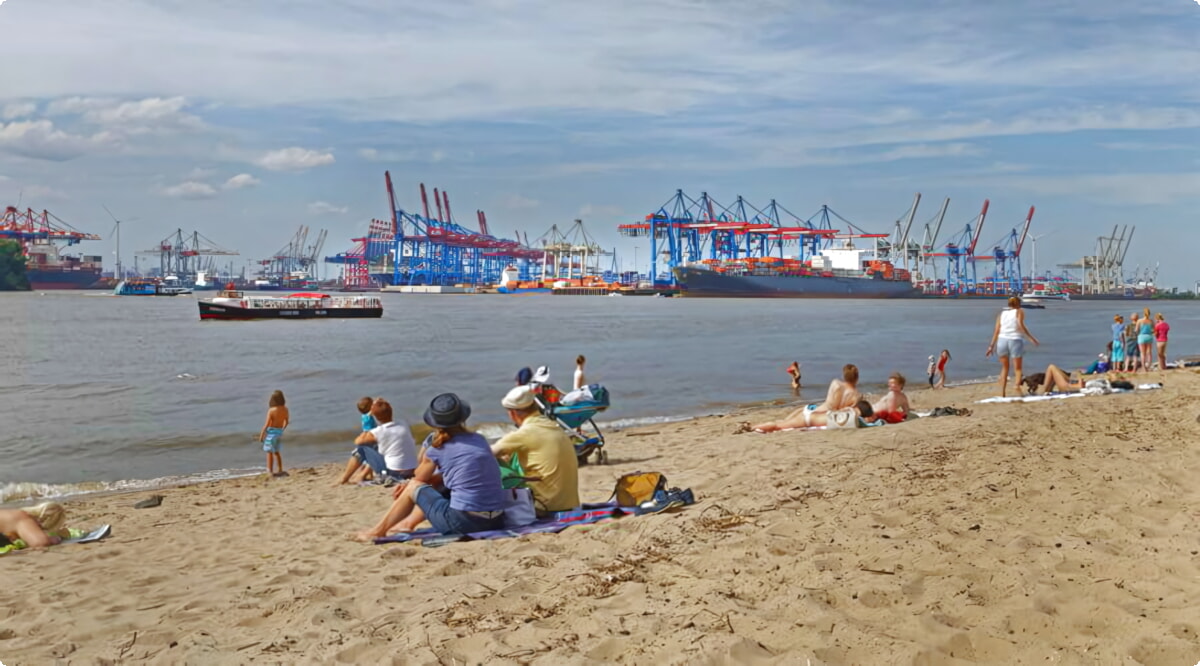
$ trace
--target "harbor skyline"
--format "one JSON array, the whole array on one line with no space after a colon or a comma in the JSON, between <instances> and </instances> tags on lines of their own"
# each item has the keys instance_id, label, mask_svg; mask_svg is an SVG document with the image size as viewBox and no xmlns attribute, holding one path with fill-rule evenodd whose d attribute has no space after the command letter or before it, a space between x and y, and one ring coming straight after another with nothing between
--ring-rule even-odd
<instances>
[{"instance_id":1,"label":"harbor skyline","mask_svg":"<svg viewBox=\"0 0 1200 666\"><path fill-rule=\"evenodd\" d=\"M497 235L538 234L581 217L600 244L648 268L649 244L619 237L616 226L649 215L677 189L709 192L724 204L741 195L758 204L774 199L805 216L827 203L863 229L887 233L917 191L929 201L952 198L945 228L960 228L988 198L994 206L980 242L988 244L1019 224L1030 204L1037 205L1038 265L1079 261L1116 223L1138 225L1126 263L1130 270L1161 264L1158 286L1190 288L1196 281L1183 254L1199 233L1188 225L1200 177L1188 147L1200 135L1190 37L1200 23L1200 7L1179 1L1132 8L1113 2L1091 3L1085 15L1069 3L1026 3L960 8L929 2L898 9L884 3L790 7L767 3L753 13L729 5L662 2L569 13L552 5L501 10L486 4L436 8L401 5L377 11L352 2L301 3L288 12L248 14L222 5L165 9L135 1L108 8L68 2L16 2L0 8L0 21L17 36L0 46L0 56L29 63L0 75L0 204L46 208L77 228L107 237L81 249L114 265L107 207L123 220L123 263L178 228L197 230L250 260L268 257L302 224L330 230L326 255L344 250L388 209L380 175L391 169L401 207L417 210L419 181L450 191L461 225L475 227L469 211L483 209ZM50 24L62 39L39 39Z\"/></svg>"}]
</instances>

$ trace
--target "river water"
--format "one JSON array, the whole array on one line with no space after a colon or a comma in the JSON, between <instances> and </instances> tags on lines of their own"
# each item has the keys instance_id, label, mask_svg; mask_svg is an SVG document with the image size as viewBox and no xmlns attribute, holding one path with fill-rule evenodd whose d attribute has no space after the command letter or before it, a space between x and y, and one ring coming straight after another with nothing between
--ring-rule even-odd
<instances>
[{"instance_id":1,"label":"river water","mask_svg":"<svg viewBox=\"0 0 1200 666\"><path fill-rule=\"evenodd\" d=\"M382 320L200 322L194 296L136 298L84 292L0 293L0 503L31 495L141 486L154 479L207 478L260 469L265 460L256 439L273 389L284 391L293 420L284 438L283 459L290 466L345 459L359 420L353 403L363 395L387 397L405 420L415 423L434 394L454 390L474 406L473 424L500 424L505 418L499 402L520 366L548 365L557 384L569 386L575 355L587 355L588 380L609 387L613 405L599 420L617 426L720 412L742 404L793 399L784 369L793 359L803 363L802 400L817 400L845 362L859 364L865 390L881 386L894 369L905 373L916 388L924 385L927 356L948 347L954 357L946 369L951 383L995 376L997 365L983 356L1000 301L877 301L385 294ZM1070 302L1027 313L1028 325L1044 344L1028 352L1027 367L1036 372L1050 362L1079 368L1104 349L1112 316L1146 304L1128 302ZM1173 326L1170 355L1200 353L1200 308L1188 302L1155 302Z\"/></svg>"}]
</instances>

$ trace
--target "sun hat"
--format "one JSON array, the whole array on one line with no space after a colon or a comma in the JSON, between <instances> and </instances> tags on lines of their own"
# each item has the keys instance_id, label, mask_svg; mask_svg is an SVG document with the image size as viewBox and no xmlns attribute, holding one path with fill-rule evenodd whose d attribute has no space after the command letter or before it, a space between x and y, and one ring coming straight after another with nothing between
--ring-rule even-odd
<instances>
[{"instance_id":1,"label":"sun hat","mask_svg":"<svg viewBox=\"0 0 1200 666\"><path fill-rule=\"evenodd\" d=\"M453 393L445 393L437 396L432 400L423 417L424 422L431 427L438 428L443 428L461 424L467 420L471 412L470 405Z\"/></svg>"},{"instance_id":2,"label":"sun hat","mask_svg":"<svg viewBox=\"0 0 1200 666\"><path fill-rule=\"evenodd\" d=\"M502 400L502 406L507 409L518 410L523 410L531 407L534 403L534 395L532 390L527 386L516 386L509 391Z\"/></svg>"},{"instance_id":3,"label":"sun hat","mask_svg":"<svg viewBox=\"0 0 1200 666\"><path fill-rule=\"evenodd\" d=\"M550 380L550 374L547 366L539 366L533 376L532 381L541 384L547 384Z\"/></svg>"}]
</instances>

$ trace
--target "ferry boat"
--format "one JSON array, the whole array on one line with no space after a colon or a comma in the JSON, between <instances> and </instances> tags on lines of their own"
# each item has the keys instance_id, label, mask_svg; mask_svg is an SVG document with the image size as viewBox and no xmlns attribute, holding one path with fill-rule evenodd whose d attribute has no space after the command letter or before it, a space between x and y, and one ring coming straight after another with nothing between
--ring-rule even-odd
<instances>
[{"instance_id":1,"label":"ferry boat","mask_svg":"<svg viewBox=\"0 0 1200 666\"><path fill-rule=\"evenodd\" d=\"M378 318L382 316L383 308L379 296L335 296L314 292L301 292L279 297L246 295L241 291L227 289L220 292L216 297L198 300L200 318L222 320L337 318Z\"/></svg>"},{"instance_id":2,"label":"ferry boat","mask_svg":"<svg viewBox=\"0 0 1200 666\"><path fill-rule=\"evenodd\" d=\"M177 278L174 284L169 284L153 278L128 278L118 282L113 291L113 295L124 296L173 296L192 293L190 289L179 284Z\"/></svg>"},{"instance_id":3,"label":"ferry boat","mask_svg":"<svg viewBox=\"0 0 1200 666\"><path fill-rule=\"evenodd\" d=\"M1036 289L1021 295L1022 305L1026 307L1041 304L1047 301L1071 301L1069 293L1042 289Z\"/></svg>"}]
</instances>

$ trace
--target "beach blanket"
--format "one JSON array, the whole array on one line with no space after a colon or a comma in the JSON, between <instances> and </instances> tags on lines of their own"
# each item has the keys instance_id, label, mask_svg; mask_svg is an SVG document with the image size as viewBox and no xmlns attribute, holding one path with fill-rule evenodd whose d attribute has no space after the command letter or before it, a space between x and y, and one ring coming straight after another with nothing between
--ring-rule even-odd
<instances>
[{"instance_id":1,"label":"beach blanket","mask_svg":"<svg viewBox=\"0 0 1200 666\"><path fill-rule=\"evenodd\" d=\"M1104 392L1091 392L1088 388L1078 392L1062 392L1030 396L991 397L977 401L979 403L1000 403L1033 402L1060 399L1086 397L1090 395L1098 395L1131 393L1135 391L1141 391L1162 389L1162 384L1140 384L1134 390L1122 389L1110 389Z\"/></svg>"},{"instance_id":2,"label":"beach blanket","mask_svg":"<svg viewBox=\"0 0 1200 666\"><path fill-rule=\"evenodd\" d=\"M59 545L89 543L101 540L111 534L111 526L106 524L89 531L75 528L70 528L68 532L70 536L62 540ZM26 545L22 540L18 539L10 544L0 547L0 555L17 550L25 549Z\"/></svg>"},{"instance_id":3,"label":"beach blanket","mask_svg":"<svg viewBox=\"0 0 1200 666\"><path fill-rule=\"evenodd\" d=\"M557 512L521 527L478 532L464 535L456 534L443 534L431 528L404 533L399 533L374 539L374 544L399 543L418 541L425 547L434 547L460 541L501 539L540 533L556 533L576 525L592 525L613 520L626 515L639 515L639 509L628 507L620 507L610 503L602 504L585 504L580 510Z\"/></svg>"},{"instance_id":4,"label":"beach blanket","mask_svg":"<svg viewBox=\"0 0 1200 666\"><path fill-rule=\"evenodd\" d=\"M820 431L830 429L826 426L809 426L807 427L785 428L773 432L791 432ZM887 423L882 421L876 421L868 422L860 417L858 419L858 428L873 427L887 425ZM752 432L756 434L769 434L759 430L748 430L745 432Z\"/></svg>"}]
</instances>

